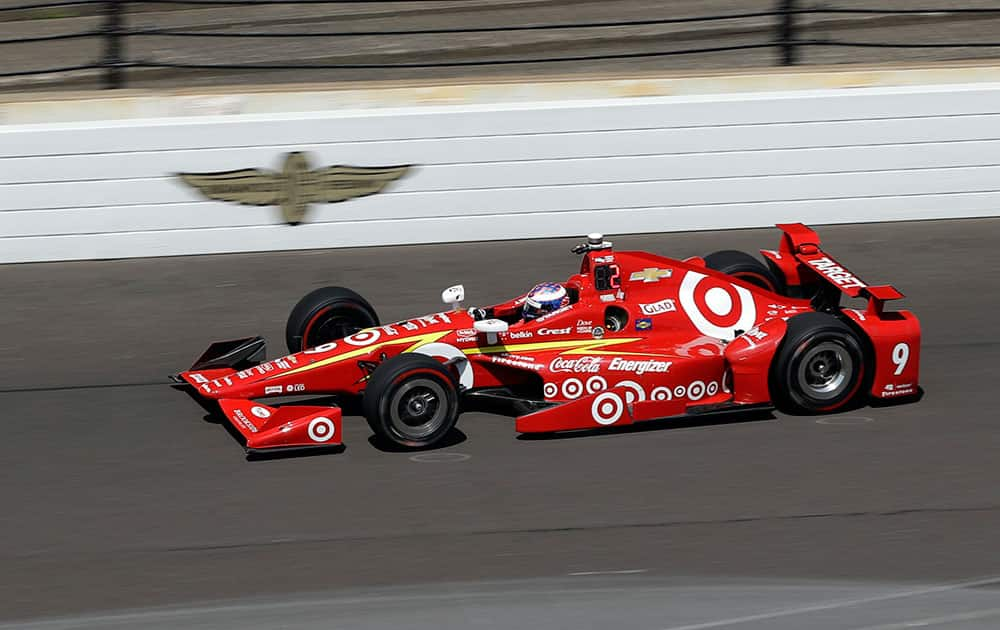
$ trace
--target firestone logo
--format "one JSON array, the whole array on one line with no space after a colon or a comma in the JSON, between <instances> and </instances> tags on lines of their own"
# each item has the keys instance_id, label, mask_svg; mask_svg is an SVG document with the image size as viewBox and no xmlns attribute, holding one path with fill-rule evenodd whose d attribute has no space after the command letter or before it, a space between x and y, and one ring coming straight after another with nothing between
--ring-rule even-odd
<instances>
[{"instance_id":1,"label":"firestone logo","mask_svg":"<svg viewBox=\"0 0 1000 630\"><path fill-rule=\"evenodd\" d=\"M550 372L598 373L601 366L601 357L584 356L573 359L558 357L551 361L549 367Z\"/></svg>"},{"instance_id":2,"label":"firestone logo","mask_svg":"<svg viewBox=\"0 0 1000 630\"><path fill-rule=\"evenodd\" d=\"M518 368L532 370L539 370L543 367L528 360L524 360L507 356L491 356L491 362L498 364Z\"/></svg>"}]
</instances>

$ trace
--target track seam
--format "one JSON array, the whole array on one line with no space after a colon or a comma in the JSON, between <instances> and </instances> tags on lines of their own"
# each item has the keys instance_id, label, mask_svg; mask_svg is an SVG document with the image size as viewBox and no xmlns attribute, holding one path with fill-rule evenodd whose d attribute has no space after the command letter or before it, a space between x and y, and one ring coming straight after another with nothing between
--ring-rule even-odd
<instances>
[{"instance_id":1,"label":"track seam","mask_svg":"<svg viewBox=\"0 0 1000 630\"><path fill-rule=\"evenodd\" d=\"M320 537L293 539L287 538L268 541L222 544L198 545L157 548L139 548L119 551L130 553L164 553L217 551L272 547L291 544L322 544L338 542L357 542L465 536L469 537L522 534L574 533L596 531L649 529L680 527L741 524L759 522L774 522L845 518L906 516L920 514L937 514L970 513L1000 511L1000 505L944 508L907 508L884 511L862 511L815 513L768 516L754 516L709 520L669 521L654 523L644 523L567 527L535 528L504 530L486 530L463 532L441 532L414 534L396 534L381 536Z\"/></svg>"}]
</instances>

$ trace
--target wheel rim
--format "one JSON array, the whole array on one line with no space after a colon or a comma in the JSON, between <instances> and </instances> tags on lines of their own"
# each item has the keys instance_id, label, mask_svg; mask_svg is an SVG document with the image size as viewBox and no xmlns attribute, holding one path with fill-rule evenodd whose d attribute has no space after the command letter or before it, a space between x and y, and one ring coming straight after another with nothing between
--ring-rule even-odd
<instances>
[{"instance_id":1,"label":"wheel rim","mask_svg":"<svg viewBox=\"0 0 1000 630\"><path fill-rule=\"evenodd\" d=\"M797 372L797 379L800 390L812 398L825 401L835 399L849 389L854 371L854 361L847 349L841 345L830 341L825 341L808 349L801 359Z\"/></svg>"},{"instance_id":2,"label":"wheel rim","mask_svg":"<svg viewBox=\"0 0 1000 630\"><path fill-rule=\"evenodd\" d=\"M389 413L392 426L401 435L409 439L419 440L431 435L441 427L448 414L447 395L443 386L436 381L426 378L419 378L408 381L395 390L389 404Z\"/></svg>"},{"instance_id":3,"label":"wheel rim","mask_svg":"<svg viewBox=\"0 0 1000 630\"><path fill-rule=\"evenodd\" d=\"M320 312L308 323L303 340L303 348L310 348L314 347L349 336L369 326L373 322L368 322L363 313L352 308L332 308Z\"/></svg>"}]
</instances>

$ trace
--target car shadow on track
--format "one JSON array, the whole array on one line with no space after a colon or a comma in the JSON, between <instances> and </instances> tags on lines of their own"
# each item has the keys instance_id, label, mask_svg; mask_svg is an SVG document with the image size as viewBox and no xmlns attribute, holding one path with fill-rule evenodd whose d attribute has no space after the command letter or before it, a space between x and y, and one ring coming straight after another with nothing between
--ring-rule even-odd
<instances>
[{"instance_id":1,"label":"car shadow on track","mask_svg":"<svg viewBox=\"0 0 1000 630\"><path fill-rule=\"evenodd\" d=\"M368 438L369 444L381 452L392 453L416 453L437 450L450 447L465 442L467 438L466 434L457 428L453 428L441 441L431 446L422 448L413 448L403 447L374 434Z\"/></svg>"},{"instance_id":2,"label":"car shadow on track","mask_svg":"<svg viewBox=\"0 0 1000 630\"><path fill-rule=\"evenodd\" d=\"M751 410L720 413L645 421L636 424L551 433L543 433L519 434L516 439L524 441L542 441L584 438L589 437L666 430L755 422L770 421L777 419L770 409Z\"/></svg>"},{"instance_id":3,"label":"car shadow on track","mask_svg":"<svg viewBox=\"0 0 1000 630\"><path fill-rule=\"evenodd\" d=\"M260 461L267 461L281 459L294 459L343 453L347 448L343 445L332 445L330 446L320 446L301 448L296 448L284 450L280 449L265 451L260 451L248 452L246 455L246 460L251 462Z\"/></svg>"}]
</instances>

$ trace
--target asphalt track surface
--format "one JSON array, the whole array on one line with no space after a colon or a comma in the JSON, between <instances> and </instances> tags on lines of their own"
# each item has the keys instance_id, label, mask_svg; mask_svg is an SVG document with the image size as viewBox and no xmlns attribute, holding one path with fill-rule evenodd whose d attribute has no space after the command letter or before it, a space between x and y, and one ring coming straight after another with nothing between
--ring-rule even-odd
<instances>
[{"instance_id":1,"label":"asphalt track surface","mask_svg":"<svg viewBox=\"0 0 1000 630\"><path fill-rule=\"evenodd\" d=\"M385 321L439 309L439 289L463 281L471 304L500 301L540 280L566 278L578 263L567 250L577 239L0 266L0 407L4 416L0 450L0 628L56 628L712 628L996 628L1000 622L1000 414L996 414L996 314L1000 308L1000 219L821 227L826 247L869 281L894 283L924 322L922 383L928 393L920 404L855 411L822 419L768 415L711 424L664 423L642 430L557 439L517 439L510 419L478 413L465 415L453 445L420 454L379 451L361 418L347 418L344 453L248 462L231 435L164 382L165 375L187 366L211 340L265 333L278 355L286 311L302 293L327 283L352 286L370 298ZM774 247L776 230L616 237L617 248L646 248L679 258L725 248Z\"/></svg>"}]
</instances>

